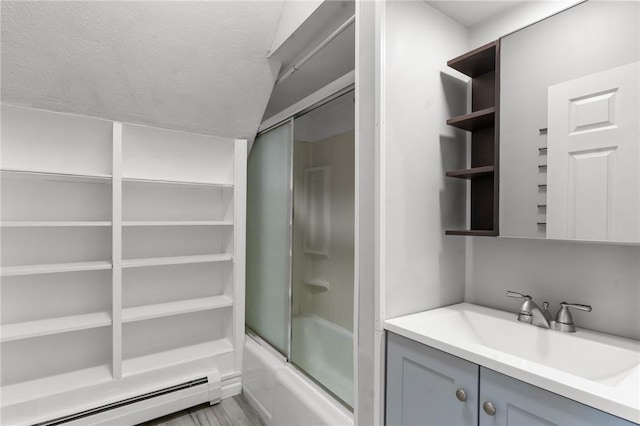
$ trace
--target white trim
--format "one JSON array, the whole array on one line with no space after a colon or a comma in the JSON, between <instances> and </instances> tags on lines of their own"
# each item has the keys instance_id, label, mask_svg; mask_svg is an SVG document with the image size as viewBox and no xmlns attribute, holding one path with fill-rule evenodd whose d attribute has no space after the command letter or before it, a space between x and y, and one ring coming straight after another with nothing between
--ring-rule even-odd
<instances>
[{"instance_id":1,"label":"white trim","mask_svg":"<svg viewBox=\"0 0 640 426\"><path fill-rule=\"evenodd\" d=\"M308 96L289 107L267 119L261 123L258 129L258 134L294 116L302 111L335 94L338 92L347 88L355 83L355 71L351 71L343 76L342 76Z\"/></svg>"},{"instance_id":2,"label":"white trim","mask_svg":"<svg viewBox=\"0 0 640 426\"><path fill-rule=\"evenodd\" d=\"M234 156L235 164L234 188L235 186L234 203L234 283L233 290L234 294L233 315L233 344L235 352L235 371L242 372L243 346L245 331L245 313L246 269L246 200L247 178L247 140L237 139L235 143L235 152Z\"/></svg>"},{"instance_id":3,"label":"white trim","mask_svg":"<svg viewBox=\"0 0 640 426\"><path fill-rule=\"evenodd\" d=\"M374 341L374 364L373 415L374 425L383 425L385 412L385 355L384 332L386 280L386 153L387 146L386 135L386 76L385 72L386 56L386 2L376 2L376 31L376 52L379 56L375 60L376 74L376 95L376 121L379 123L375 139L376 152L375 183L375 206L376 216L375 231L377 235L375 250L375 263L378 269L375 273L375 290L374 300L375 318Z\"/></svg>"}]
</instances>

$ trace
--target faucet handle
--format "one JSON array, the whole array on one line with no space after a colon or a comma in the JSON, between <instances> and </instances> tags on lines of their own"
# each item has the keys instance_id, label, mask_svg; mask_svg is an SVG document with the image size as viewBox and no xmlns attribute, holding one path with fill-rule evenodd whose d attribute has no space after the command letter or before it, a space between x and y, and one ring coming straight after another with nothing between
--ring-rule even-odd
<instances>
[{"instance_id":1,"label":"faucet handle","mask_svg":"<svg viewBox=\"0 0 640 426\"><path fill-rule=\"evenodd\" d=\"M592 307L589 305L580 304L564 302L561 302L560 305L561 305L561 309L569 308L573 308L584 311L588 312L592 312Z\"/></svg>"},{"instance_id":2,"label":"faucet handle","mask_svg":"<svg viewBox=\"0 0 640 426\"><path fill-rule=\"evenodd\" d=\"M525 295L515 292L511 291L507 291L506 295L508 296L506 297L519 298L523 298L526 300L532 300L531 296L527 295Z\"/></svg>"},{"instance_id":3,"label":"faucet handle","mask_svg":"<svg viewBox=\"0 0 640 426\"><path fill-rule=\"evenodd\" d=\"M572 315L568 308L574 308L580 310L589 312L592 311L592 307L588 305L572 303L562 302L560 304L561 307L556 316L555 324L553 328L559 331L568 332L575 332L575 326L573 322Z\"/></svg>"}]
</instances>

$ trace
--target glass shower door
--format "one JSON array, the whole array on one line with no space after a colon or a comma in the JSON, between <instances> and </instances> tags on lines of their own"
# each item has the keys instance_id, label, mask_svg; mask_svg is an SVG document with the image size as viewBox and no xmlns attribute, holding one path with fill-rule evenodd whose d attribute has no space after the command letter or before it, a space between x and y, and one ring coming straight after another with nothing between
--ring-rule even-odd
<instances>
[{"instance_id":1,"label":"glass shower door","mask_svg":"<svg viewBox=\"0 0 640 426\"><path fill-rule=\"evenodd\" d=\"M291 290L292 191L293 120L289 120L280 126L258 135L251 150L248 160L247 191L247 236L246 315L246 326L281 352L285 357L289 357Z\"/></svg>"}]
</instances>

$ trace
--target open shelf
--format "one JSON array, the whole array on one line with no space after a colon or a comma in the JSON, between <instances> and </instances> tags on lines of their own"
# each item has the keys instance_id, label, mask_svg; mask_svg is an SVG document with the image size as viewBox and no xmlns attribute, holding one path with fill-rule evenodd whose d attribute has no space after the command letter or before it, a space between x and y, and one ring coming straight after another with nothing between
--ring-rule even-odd
<instances>
[{"instance_id":1,"label":"open shelf","mask_svg":"<svg viewBox=\"0 0 640 426\"><path fill-rule=\"evenodd\" d=\"M104 174L97 174L93 175L89 174L83 174L67 173L54 171L17 169L3 168L1 171L3 177L9 176L13 176L22 178L26 178L54 180L69 181L103 183L110 183L112 176Z\"/></svg>"},{"instance_id":2,"label":"open shelf","mask_svg":"<svg viewBox=\"0 0 640 426\"><path fill-rule=\"evenodd\" d=\"M494 126L495 116L495 107L491 107L452 118L447 120L447 124L468 131L474 131Z\"/></svg>"},{"instance_id":3,"label":"open shelf","mask_svg":"<svg viewBox=\"0 0 640 426\"><path fill-rule=\"evenodd\" d=\"M471 112L447 120L447 124L470 132L470 157L465 163L469 166L464 169L447 171L445 176L461 179L468 179L471 183L467 186L469 193L469 229L445 231L446 235L498 236L499 190L499 130L497 126L499 114L499 41L494 41L450 60L447 65L471 77Z\"/></svg>"},{"instance_id":4,"label":"open shelf","mask_svg":"<svg viewBox=\"0 0 640 426\"><path fill-rule=\"evenodd\" d=\"M66 373L23 382L7 386L3 386L2 391L2 406L9 406L32 400L66 392L96 384L108 382L112 380L112 376L110 366L106 365L98 366Z\"/></svg>"},{"instance_id":5,"label":"open shelf","mask_svg":"<svg viewBox=\"0 0 640 426\"><path fill-rule=\"evenodd\" d=\"M111 269L113 265L107 261L91 261L89 262L78 262L49 264L29 265L11 266L2 266L0 275L3 276L30 275L37 274L58 273L80 271L100 270Z\"/></svg>"},{"instance_id":6,"label":"open shelf","mask_svg":"<svg viewBox=\"0 0 640 426\"><path fill-rule=\"evenodd\" d=\"M315 278L310 278L308 279L303 279L303 283L306 285L322 288L329 290L330 286L330 282L329 281L325 279Z\"/></svg>"},{"instance_id":7,"label":"open shelf","mask_svg":"<svg viewBox=\"0 0 640 426\"><path fill-rule=\"evenodd\" d=\"M106 312L93 313L33 321L3 325L1 329L0 341L4 342L29 338L48 335L75 331L93 328L108 326L112 324L110 314Z\"/></svg>"},{"instance_id":8,"label":"open shelf","mask_svg":"<svg viewBox=\"0 0 640 426\"><path fill-rule=\"evenodd\" d=\"M448 61L447 64L450 67L455 69L472 78L485 73L493 71L495 68L495 61L498 41L494 41L485 45L484 45Z\"/></svg>"},{"instance_id":9,"label":"open shelf","mask_svg":"<svg viewBox=\"0 0 640 426\"><path fill-rule=\"evenodd\" d=\"M128 227L155 226L233 226L233 221L123 221L121 226Z\"/></svg>"},{"instance_id":10,"label":"open shelf","mask_svg":"<svg viewBox=\"0 0 640 426\"><path fill-rule=\"evenodd\" d=\"M494 166L480 166L482 167L477 167L466 169L457 170L451 171L446 172L446 176L451 177L466 179L473 179L485 177L493 175L494 171Z\"/></svg>"},{"instance_id":11,"label":"open shelf","mask_svg":"<svg viewBox=\"0 0 640 426\"><path fill-rule=\"evenodd\" d=\"M123 183L129 182L140 183L158 184L167 185L180 185L200 187L210 187L229 188L233 188L233 184L224 183L204 182L188 181L170 180L154 179L150 178L128 177L123 177L122 179Z\"/></svg>"},{"instance_id":12,"label":"open shelf","mask_svg":"<svg viewBox=\"0 0 640 426\"><path fill-rule=\"evenodd\" d=\"M195 263L220 262L233 260L232 254L213 254L211 255L177 256L171 257L146 258L140 259L127 259L122 261L122 268L143 267L148 266L169 265Z\"/></svg>"},{"instance_id":13,"label":"open shelf","mask_svg":"<svg viewBox=\"0 0 640 426\"><path fill-rule=\"evenodd\" d=\"M472 236L498 236L497 232L493 230L446 230L445 233L447 235Z\"/></svg>"},{"instance_id":14,"label":"open shelf","mask_svg":"<svg viewBox=\"0 0 640 426\"><path fill-rule=\"evenodd\" d=\"M232 306L233 302L231 298L227 296L222 295L218 296L208 297L186 300L127 308L123 309L122 318L123 323L146 320L150 319L195 312L206 310L210 310L228 307Z\"/></svg>"},{"instance_id":15,"label":"open shelf","mask_svg":"<svg viewBox=\"0 0 640 426\"><path fill-rule=\"evenodd\" d=\"M0 223L2 227L109 227L113 224L109 221L8 221Z\"/></svg>"},{"instance_id":16,"label":"open shelf","mask_svg":"<svg viewBox=\"0 0 640 426\"><path fill-rule=\"evenodd\" d=\"M108 403L142 395L146 389L157 389L158 384L188 377L203 377L217 370L229 375L240 375L244 308L236 299L244 294L244 244L247 146L244 140L190 133L3 105L2 164L0 168L2 252L1 266L3 314L0 331L2 346L1 423L35 424L97 406L96 402Z\"/></svg>"},{"instance_id":17,"label":"open shelf","mask_svg":"<svg viewBox=\"0 0 640 426\"><path fill-rule=\"evenodd\" d=\"M123 372L125 376L133 375L195 361L202 359L211 358L233 351L233 347L230 341L226 339L220 339L213 341L189 346L125 360L123 362Z\"/></svg>"}]
</instances>

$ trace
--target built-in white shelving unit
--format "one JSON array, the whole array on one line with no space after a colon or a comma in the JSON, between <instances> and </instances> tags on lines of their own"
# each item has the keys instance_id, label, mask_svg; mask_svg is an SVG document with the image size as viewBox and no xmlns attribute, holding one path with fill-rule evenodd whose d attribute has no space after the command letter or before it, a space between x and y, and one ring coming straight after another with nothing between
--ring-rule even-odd
<instances>
[{"instance_id":1,"label":"built-in white shelving unit","mask_svg":"<svg viewBox=\"0 0 640 426\"><path fill-rule=\"evenodd\" d=\"M31 424L52 419L204 377L216 381L224 397L239 393L244 313L244 270L246 166L246 141L162 129L11 106L2 106L1 207L1 299L2 424Z\"/></svg>"}]
</instances>

